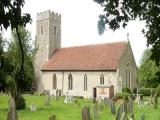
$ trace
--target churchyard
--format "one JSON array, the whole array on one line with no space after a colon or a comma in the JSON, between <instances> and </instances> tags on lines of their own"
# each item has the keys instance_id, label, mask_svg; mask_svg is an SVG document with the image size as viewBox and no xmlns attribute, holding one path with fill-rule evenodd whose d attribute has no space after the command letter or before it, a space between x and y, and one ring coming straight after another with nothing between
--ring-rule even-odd
<instances>
[{"instance_id":1,"label":"churchyard","mask_svg":"<svg viewBox=\"0 0 160 120\"><path fill-rule=\"evenodd\" d=\"M130 101L126 104L128 107L127 111L125 109L125 105L122 101L122 100L117 101L113 104L111 104L115 102L111 101L113 100L109 101L107 99L103 100L100 98L98 99L96 104L93 103L93 100L89 99L73 98L66 98L70 100L69 101L64 97L60 97L56 98L51 96L45 95L29 95L25 94L24 97L26 101L26 105L27 107L23 110L18 110L18 116L19 120L49 120L49 116L55 115L56 116L56 120L82 120L82 115L83 117L87 117L87 112L90 112L90 116L91 120L120 120L127 115L122 112L126 111L129 119L131 115L131 111L133 111L134 115L134 120L156 120L160 120L160 104L157 105L159 109L155 109L154 106L149 103L150 101L150 97L144 97L142 101L137 100L139 101L138 102L135 100L130 102L134 104L129 104ZM1 94L0 97L0 120L6 120L7 113L8 109L8 96L5 94ZM146 119L143 119L143 113L145 118ZM88 119L83 119L83 120L87 120ZM151 102L154 102L154 98L153 101ZM83 113L82 111L83 108Z\"/></svg>"}]
</instances>

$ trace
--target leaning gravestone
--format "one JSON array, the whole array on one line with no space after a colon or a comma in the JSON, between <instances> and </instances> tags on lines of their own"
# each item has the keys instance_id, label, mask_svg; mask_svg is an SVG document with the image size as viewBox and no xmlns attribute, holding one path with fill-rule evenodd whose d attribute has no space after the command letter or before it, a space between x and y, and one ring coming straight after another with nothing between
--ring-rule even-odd
<instances>
[{"instance_id":1,"label":"leaning gravestone","mask_svg":"<svg viewBox=\"0 0 160 120\"><path fill-rule=\"evenodd\" d=\"M143 113L140 117L140 120L145 120L145 115Z\"/></svg>"},{"instance_id":2,"label":"leaning gravestone","mask_svg":"<svg viewBox=\"0 0 160 120\"><path fill-rule=\"evenodd\" d=\"M36 105L34 104L32 104L29 109L31 112L37 111L36 110Z\"/></svg>"},{"instance_id":3,"label":"leaning gravestone","mask_svg":"<svg viewBox=\"0 0 160 120\"><path fill-rule=\"evenodd\" d=\"M123 104L124 103L120 104L117 111L116 120L120 120L123 113Z\"/></svg>"},{"instance_id":4,"label":"leaning gravestone","mask_svg":"<svg viewBox=\"0 0 160 120\"><path fill-rule=\"evenodd\" d=\"M46 96L46 98L44 102L44 105L50 105L50 95L49 92Z\"/></svg>"},{"instance_id":5,"label":"leaning gravestone","mask_svg":"<svg viewBox=\"0 0 160 120\"><path fill-rule=\"evenodd\" d=\"M115 105L114 101L112 100L111 99L109 103L110 105L110 109L112 114L116 114Z\"/></svg>"},{"instance_id":6,"label":"leaning gravestone","mask_svg":"<svg viewBox=\"0 0 160 120\"><path fill-rule=\"evenodd\" d=\"M10 95L8 102L9 107L8 105L8 107L7 120L18 120L18 117L16 111L15 105L15 101L13 97L11 96Z\"/></svg>"},{"instance_id":7,"label":"leaning gravestone","mask_svg":"<svg viewBox=\"0 0 160 120\"><path fill-rule=\"evenodd\" d=\"M85 106L85 107L82 108L82 120L90 120L90 109L89 108Z\"/></svg>"}]
</instances>

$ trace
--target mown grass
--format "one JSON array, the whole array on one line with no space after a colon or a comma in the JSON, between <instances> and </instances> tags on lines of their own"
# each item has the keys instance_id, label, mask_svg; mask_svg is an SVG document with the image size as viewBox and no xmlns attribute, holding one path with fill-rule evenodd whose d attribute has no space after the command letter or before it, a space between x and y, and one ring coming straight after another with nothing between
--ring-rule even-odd
<instances>
[{"instance_id":1,"label":"mown grass","mask_svg":"<svg viewBox=\"0 0 160 120\"><path fill-rule=\"evenodd\" d=\"M91 101L90 100L78 99L78 101L80 104L80 106L74 103L70 104L65 104L64 102L64 98L60 98L58 101L54 99L51 99L51 105L49 106L45 106L44 104L45 96L32 95L34 96L27 95L24 95L24 98L25 96L27 106L26 109L18 111L18 116L19 120L48 120L49 116L55 113L57 120L81 120L81 110L84 105L89 106L91 111L91 116L92 120L94 120L93 117L93 106ZM145 115L146 120L160 120L160 106L159 104L159 109L157 110L154 109L153 106L146 106L142 108L138 108L137 104L135 102L134 105L135 120L139 120L142 113L146 114ZM0 120L6 120L8 104L8 96L6 95L0 95ZM99 112L97 118L96 116L96 120L115 120L115 115L112 115L110 111L108 106L105 106L103 111ZM30 112L28 108L33 103L35 103L37 107L37 111L35 112ZM118 104L115 105L118 106Z\"/></svg>"}]
</instances>

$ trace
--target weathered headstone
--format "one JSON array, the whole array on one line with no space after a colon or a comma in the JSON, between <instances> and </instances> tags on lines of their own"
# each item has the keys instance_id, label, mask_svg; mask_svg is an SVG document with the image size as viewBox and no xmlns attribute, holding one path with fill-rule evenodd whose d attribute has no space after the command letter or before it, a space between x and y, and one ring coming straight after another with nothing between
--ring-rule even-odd
<instances>
[{"instance_id":1,"label":"weathered headstone","mask_svg":"<svg viewBox=\"0 0 160 120\"><path fill-rule=\"evenodd\" d=\"M90 120L90 109L89 108L85 106L85 107L82 108L82 120Z\"/></svg>"},{"instance_id":2,"label":"weathered headstone","mask_svg":"<svg viewBox=\"0 0 160 120\"><path fill-rule=\"evenodd\" d=\"M127 107L127 103L129 103L125 100L124 99L123 108L123 113L124 111L127 115L128 110Z\"/></svg>"},{"instance_id":3,"label":"weathered headstone","mask_svg":"<svg viewBox=\"0 0 160 120\"><path fill-rule=\"evenodd\" d=\"M99 110L102 111L103 111L103 104L100 104L99 106Z\"/></svg>"},{"instance_id":4,"label":"weathered headstone","mask_svg":"<svg viewBox=\"0 0 160 120\"><path fill-rule=\"evenodd\" d=\"M101 96L99 96L97 100L99 105L100 103L101 105L102 101L103 101Z\"/></svg>"},{"instance_id":5,"label":"weathered headstone","mask_svg":"<svg viewBox=\"0 0 160 120\"><path fill-rule=\"evenodd\" d=\"M49 120L56 120L56 115L51 115L49 118Z\"/></svg>"},{"instance_id":6,"label":"weathered headstone","mask_svg":"<svg viewBox=\"0 0 160 120\"><path fill-rule=\"evenodd\" d=\"M145 120L145 116L146 115L142 114L141 113L140 120Z\"/></svg>"},{"instance_id":7,"label":"weathered headstone","mask_svg":"<svg viewBox=\"0 0 160 120\"><path fill-rule=\"evenodd\" d=\"M29 110L33 112L36 111L36 106L37 105L33 104L29 107Z\"/></svg>"},{"instance_id":8,"label":"weathered headstone","mask_svg":"<svg viewBox=\"0 0 160 120\"><path fill-rule=\"evenodd\" d=\"M46 96L44 103L44 105L50 105L50 96L49 92Z\"/></svg>"},{"instance_id":9,"label":"weathered headstone","mask_svg":"<svg viewBox=\"0 0 160 120\"><path fill-rule=\"evenodd\" d=\"M141 107L139 108L143 107L142 96L140 94L138 97L138 107Z\"/></svg>"},{"instance_id":10,"label":"weathered headstone","mask_svg":"<svg viewBox=\"0 0 160 120\"><path fill-rule=\"evenodd\" d=\"M153 90L151 88L150 100L150 104L153 105Z\"/></svg>"},{"instance_id":11,"label":"weathered headstone","mask_svg":"<svg viewBox=\"0 0 160 120\"><path fill-rule=\"evenodd\" d=\"M93 106L93 114L94 118L96 118L98 113L98 106L99 105L95 104Z\"/></svg>"},{"instance_id":12,"label":"weathered headstone","mask_svg":"<svg viewBox=\"0 0 160 120\"><path fill-rule=\"evenodd\" d=\"M123 113L123 104L124 103L120 104L117 110L116 119L116 120L120 120Z\"/></svg>"},{"instance_id":13,"label":"weathered headstone","mask_svg":"<svg viewBox=\"0 0 160 120\"><path fill-rule=\"evenodd\" d=\"M158 109L158 101L157 90L156 93L154 95L154 109Z\"/></svg>"},{"instance_id":14,"label":"weathered headstone","mask_svg":"<svg viewBox=\"0 0 160 120\"><path fill-rule=\"evenodd\" d=\"M61 97L62 95L62 90L59 90L59 95L57 96Z\"/></svg>"},{"instance_id":15,"label":"weathered headstone","mask_svg":"<svg viewBox=\"0 0 160 120\"><path fill-rule=\"evenodd\" d=\"M10 95L8 102L8 107L7 120L18 120L18 117L16 111L15 105L15 101L13 97L11 96Z\"/></svg>"},{"instance_id":16,"label":"weathered headstone","mask_svg":"<svg viewBox=\"0 0 160 120\"><path fill-rule=\"evenodd\" d=\"M128 120L128 119L127 115L124 111L121 117L121 120Z\"/></svg>"},{"instance_id":17,"label":"weathered headstone","mask_svg":"<svg viewBox=\"0 0 160 120\"><path fill-rule=\"evenodd\" d=\"M128 112L133 113L133 100L134 99L130 98L128 104L127 103L128 111Z\"/></svg>"},{"instance_id":18,"label":"weathered headstone","mask_svg":"<svg viewBox=\"0 0 160 120\"><path fill-rule=\"evenodd\" d=\"M112 114L116 114L115 105L114 101L112 100L111 99L109 103L110 105L110 109Z\"/></svg>"},{"instance_id":19,"label":"weathered headstone","mask_svg":"<svg viewBox=\"0 0 160 120\"><path fill-rule=\"evenodd\" d=\"M134 120L134 114L132 113L130 117L130 120Z\"/></svg>"}]
</instances>

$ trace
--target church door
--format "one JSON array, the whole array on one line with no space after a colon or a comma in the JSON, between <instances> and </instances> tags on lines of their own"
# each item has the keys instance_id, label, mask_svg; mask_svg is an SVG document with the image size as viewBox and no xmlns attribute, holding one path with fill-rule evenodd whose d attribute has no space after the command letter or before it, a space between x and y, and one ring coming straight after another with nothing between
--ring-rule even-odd
<instances>
[{"instance_id":1,"label":"church door","mask_svg":"<svg viewBox=\"0 0 160 120\"><path fill-rule=\"evenodd\" d=\"M97 93L96 88L93 88L93 98L96 98L97 97Z\"/></svg>"}]
</instances>

